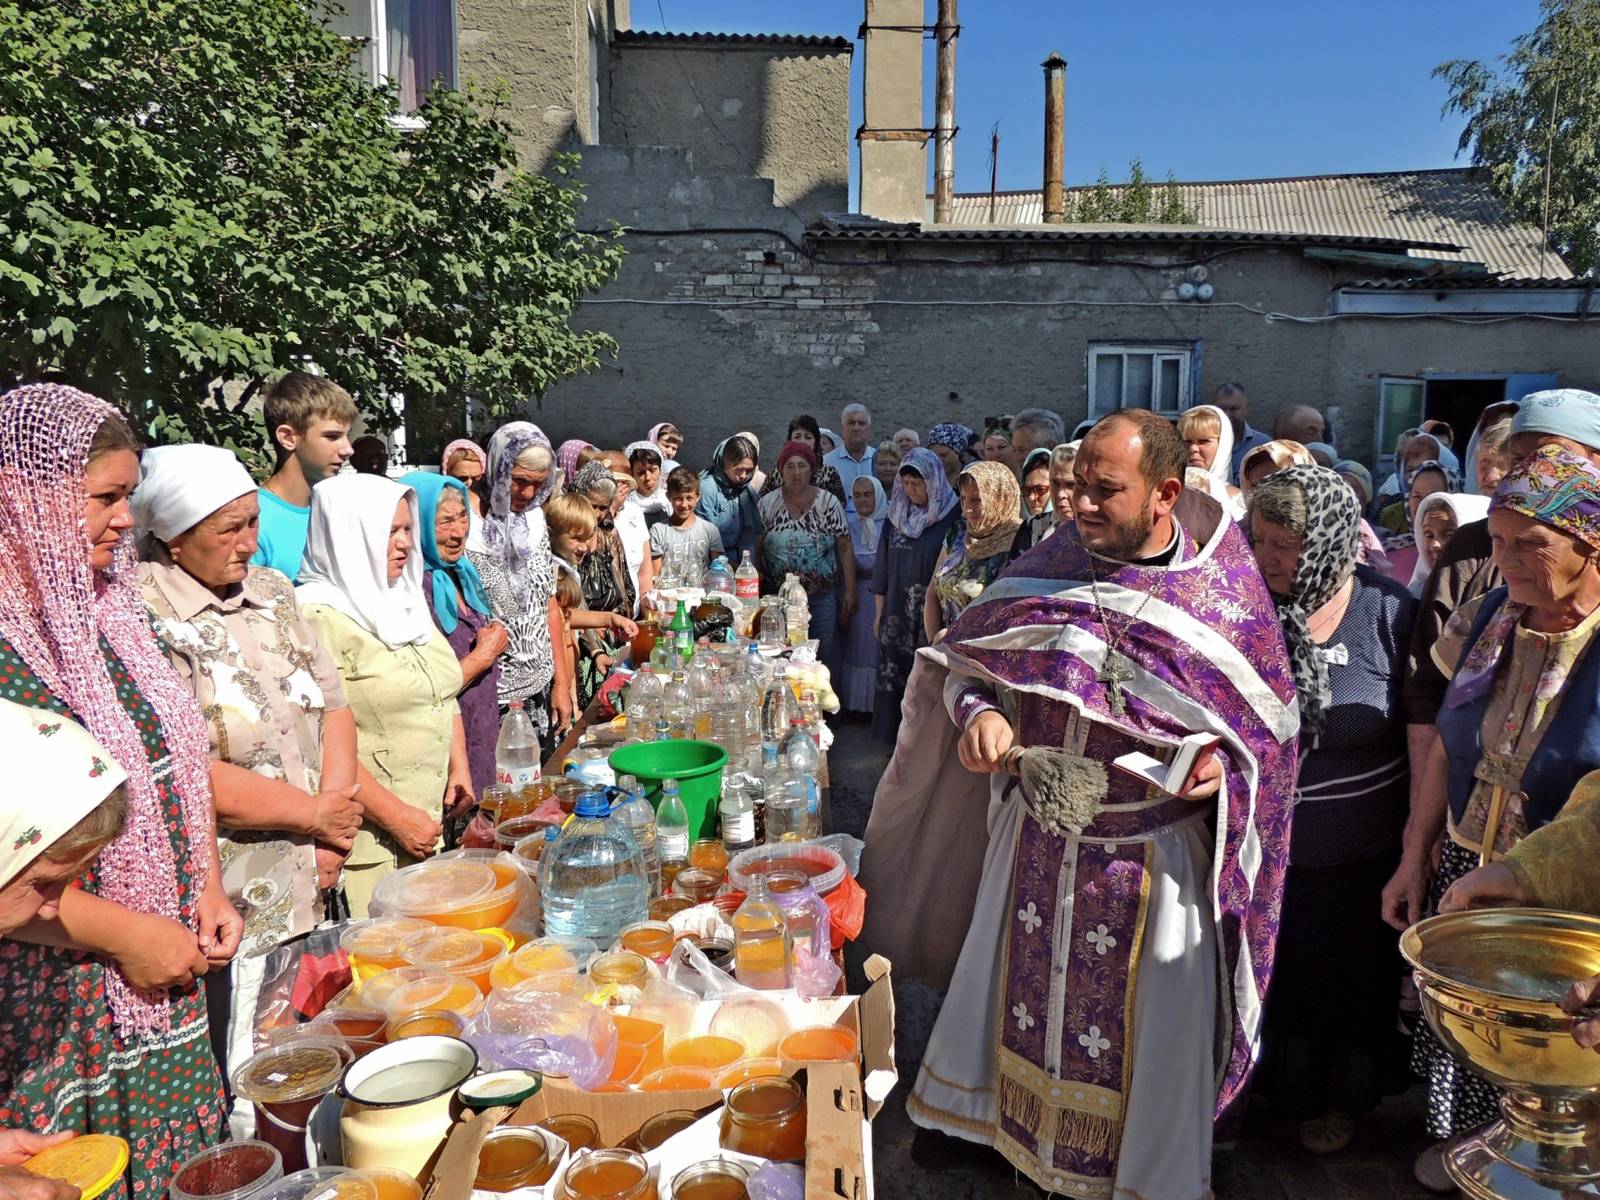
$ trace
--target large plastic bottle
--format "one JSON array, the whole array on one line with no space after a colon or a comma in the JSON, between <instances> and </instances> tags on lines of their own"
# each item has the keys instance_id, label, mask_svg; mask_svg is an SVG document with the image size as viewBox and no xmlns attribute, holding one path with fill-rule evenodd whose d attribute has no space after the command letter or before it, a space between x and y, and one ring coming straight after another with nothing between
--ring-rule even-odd
<instances>
[{"instance_id":1,"label":"large plastic bottle","mask_svg":"<svg viewBox=\"0 0 1600 1200\"><path fill-rule=\"evenodd\" d=\"M704 590L709 594L715 592L734 594L735 582L733 570L726 556L718 556L708 570L703 582Z\"/></svg>"},{"instance_id":2,"label":"large plastic bottle","mask_svg":"<svg viewBox=\"0 0 1600 1200\"><path fill-rule=\"evenodd\" d=\"M807 728L804 718L797 715L791 721L791 730L782 743L780 750L790 785L800 790L804 804L803 838L811 839L821 836L820 795L820 755L817 744Z\"/></svg>"},{"instance_id":3,"label":"large plastic bottle","mask_svg":"<svg viewBox=\"0 0 1600 1200\"><path fill-rule=\"evenodd\" d=\"M642 853L627 822L609 819L610 806L604 792L581 794L572 817L541 858L541 893L546 935L589 938L600 945L611 945L624 927L647 918L649 895Z\"/></svg>"},{"instance_id":4,"label":"large plastic bottle","mask_svg":"<svg viewBox=\"0 0 1600 1200\"><path fill-rule=\"evenodd\" d=\"M788 644L794 646L804 643L809 638L809 602L804 587L794 573L788 573L779 593L785 608Z\"/></svg>"},{"instance_id":5,"label":"large plastic bottle","mask_svg":"<svg viewBox=\"0 0 1600 1200\"><path fill-rule=\"evenodd\" d=\"M721 840L731 856L756 845L756 818L751 776L738 770L727 777L719 804L719 813Z\"/></svg>"},{"instance_id":6,"label":"large plastic bottle","mask_svg":"<svg viewBox=\"0 0 1600 1200\"><path fill-rule=\"evenodd\" d=\"M739 568L734 573L734 582L735 596L741 605L750 608L756 607L759 601L760 591L760 583L759 572L753 563L750 550L744 550Z\"/></svg>"},{"instance_id":7,"label":"large plastic bottle","mask_svg":"<svg viewBox=\"0 0 1600 1200\"><path fill-rule=\"evenodd\" d=\"M652 900L661 894L660 866L655 815L639 788L637 781L633 776L624 775L617 781L621 795L612 806L610 815L613 820L620 820L628 825L641 852L647 886Z\"/></svg>"},{"instance_id":8,"label":"large plastic bottle","mask_svg":"<svg viewBox=\"0 0 1600 1200\"><path fill-rule=\"evenodd\" d=\"M647 741L653 739L656 723L660 716L665 683L648 665L638 671L627 689L624 702L629 736Z\"/></svg>"},{"instance_id":9,"label":"large plastic bottle","mask_svg":"<svg viewBox=\"0 0 1600 1200\"><path fill-rule=\"evenodd\" d=\"M787 666L780 661L774 667L772 676L764 691L761 702L761 739L763 747L770 745L776 748L789 729L790 721L797 713L797 705L787 677Z\"/></svg>"},{"instance_id":10,"label":"large plastic bottle","mask_svg":"<svg viewBox=\"0 0 1600 1200\"><path fill-rule=\"evenodd\" d=\"M655 820L662 889L669 890L679 871L688 865L691 838L688 813L680 795L677 780L669 779L663 782L661 798L656 809Z\"/></svg>"},{"instance_id":11,"label":"large plastic bottle","mask_svg":"<svg viewBox=\"0 0 1600 1200\"><path fill-rule=\"evenodd\" d=\"M767 844L775 844L785 840L805 840L808 836L808 800L805 778L795 774L777 747L764 747L765 836Z\"/></svg>"},{"instance_id":12,"label":"large plastic bottle","mask_svg":"<svg viewBox=\"0 0 1600 1200\"><path fill-rule=\"evenodd\" d=\"M539 742L533 723L525 711L523 701L512 701L498 733L495 755L497 783L518 790L538 781L541 775Z\"/></svg>"},{"instance_id":13,"label":"large plastic bottle","mask_svg":"<svg viewBox=\"0 0 1600 1200\"><path fill-rule=\"evenodd\" d=\"M781 910L768 894L765 875L755 872L745 900L733 916L732 923L735 933L734 959L736 979L748 987L772 990L791 986L793 960L791 938Z\"/></svg>"},{"instance_id":14,"label":"large plastic bottle","mask_svg":"<svg viewBox=\"0 0 1600 1200\"><path fill-rule=\"evenodd\" d=\"M681 739L693 737L695 721L692 698L685 674L682 670L675 670L664 691L662 705L662 716L667 722L670 739Z\"/></svg>"},{"instance_id":15,"label":"large plastic bottle","mask_svg":"<svg viewBox=\"0 0 1600 1200\"><path fill-rule=\"evenodd\" d=\"M721 698L723 689L718 684L716 667L711 653L697 655L690 667L687 678L693 721L693 731L689 736L702 741L711 740L713 711Z\"/></svg>"}]
</instances>

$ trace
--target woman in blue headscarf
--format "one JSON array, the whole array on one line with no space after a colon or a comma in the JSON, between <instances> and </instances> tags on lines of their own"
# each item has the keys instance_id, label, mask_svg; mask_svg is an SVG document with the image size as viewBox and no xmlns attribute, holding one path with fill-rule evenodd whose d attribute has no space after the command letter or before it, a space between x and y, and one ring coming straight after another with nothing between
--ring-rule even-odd
<instances>
[{"instance_id":1,"label":"woman in blue headscarf","mask_svg":"<svg viewBox=\"0 0 1600 1200\"><path fill-rule=\"evenodd\" d=\"M415 491L418 501L418 522L424 565L423 589L434 621L458 657L465 684L458 698L465 735L468 766L475 791L495 782L495 746L499 730L498 693L500 671L499 660L510 639L505 627L492 619L487 591L476 567L466 555L470 516L467 489L460 480L432 472L416 471L400 480Z\"/></svg>"}]
</instances>

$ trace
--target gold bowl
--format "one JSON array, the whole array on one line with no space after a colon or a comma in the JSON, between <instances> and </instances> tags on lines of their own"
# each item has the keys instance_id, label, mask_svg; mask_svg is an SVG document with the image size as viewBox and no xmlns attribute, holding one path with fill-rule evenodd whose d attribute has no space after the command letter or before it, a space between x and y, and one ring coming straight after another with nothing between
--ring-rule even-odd
<instances>
[{"instance_id":1,"label":"gold bowl","mask_svg":"<svg viewBox=\"0 0 1600 1200\"><path fill-rule=\"evenodd\" d=\"M1453 1144L1446 1153L1446 1170L1472 1200L1519 1200L1542 1197L1600 1197L1600 1157L1585 1144L1585 1132L1600 1114L1600 1055L1576 1045L1571 1036L1573 1018L1559 1008L1558 1001L1572 982L1600 973L1600 919L1536 909L1486 909L1437 916L1416 924L1401 937L1401 951L1413 969L1427 1022L1446 1049L1503 1092L1501 1119Z\"/></svg>"}]
</instances>

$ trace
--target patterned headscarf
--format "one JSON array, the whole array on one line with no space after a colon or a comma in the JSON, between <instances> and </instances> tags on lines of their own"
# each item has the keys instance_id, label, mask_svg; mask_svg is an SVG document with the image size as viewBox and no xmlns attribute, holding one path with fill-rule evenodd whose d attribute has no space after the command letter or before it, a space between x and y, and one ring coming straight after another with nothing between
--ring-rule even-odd
<instances>
[{"instance_id":1,"label":"patterned headscarf","mask_svg":"<svg viewBox=\"0 0 1600 1200\"><path fill-rule=\"evenodd\" d=\"M1315 460L1303 444L1291 439L1276 439L1257 446L1248 451L1241 460L1239 472L1239 485L1242 493L1247 496L1251 493L1253 485L1248 482L1248 472L1261 458L1265 458L1273 464L1276 472L1297 465L1307 466L1316 465Z\"/></svg>"},{"instance_id":2,"label":"patterned headscarf","mask_svg":"<svg viewBox=\"0 0 1600 1200\"><path fill-rule=\"evenodd\" d=\"M568 439L561 444L556 453L556 461L564 478L571 478L577 469L577 458L584 449L594 449L593 444L581 439Z\"/></svg>"},{"instance_id":3,"label":"patterned headscarf","mask_svg":"<svg viewBox=\"0 0 1600 1200\"><path fill-rule=\"evenodd\" d=\"M1008 467L996 462L979 462L966 467L958 478L958 486L969 477L977 487L980 503L980 514L977 521L968 523L965 535L965 555L968 561L982 560L1009 549L1021 524L1021 503L1020 490L1015 476Z\"/></svg>"},{"instance_id":4,"label":"patterned headscarf","mask_svg":"<svg viewBox=\"0 0 1600 1200\"><path fill-rule=\"evenodd\" d=\"M542 609L545 598L534 596L536 559L548 559L551 552L542 507L556 489L557 471L549 438L536 426L523 420L502 426L491 439L488 455L489 512L485 517L485 541L491 553L498 556L515 599L523 606L537 601ZM524 511L511 511L511 476L519 456L536 447L551 453L551 464L545 483Z\"/></svg>"},{"instance_id":5,"label":"patterned headscarf","mask_svg":"<svg viewBox=\"0 0 1600 1200\"><path fill-rule=\"evenodd\" d=\"M929 499L925 506L912 506L906 493L903 480L897 475L888 512L888 522L907 537L914 539L920 536L928 526L941 520L959 503L959 498L950 485L942 463L927 447L914 447L903 456L900 471L910 470L924 480Z\"/></svg>"},{"instance_id":6,"label":"patterned headscarf","mask_svg":"<svg viewBox=\"0 0 1600 1200\"><path fill-rule=\"evenodd\" d=\"M970 453L971 443L974 433L972 429L962 424L951 422L936 424L930 431L924 446L942 445L954 450L959 456L964 458Z\"/></svg>"},{"instance_id":7,"label":"patterned headscarf","mask_svg":"<svg viewBox=\"0 0 1600 1200\"><path fill-rule=\"evenodd\" d=\"M441 457L441 471L448 474L451 461L458 451L466 451L474 455L478 460L483 470L487 472L487 455L481 446L474 441L464 438L460 438L452 441L446 446Z\"/></svg>"},{"instance_id":8,"label":"patterned headscarf","mask_svg":"<svg viewBox=\"0 0 1600 1200\"><path fill-rule=\"evenodd\" d=\"M565 487L567 492L586 495L597 487L603 484L615 487L616 479L604 460L592 460L567 479Z\"/></svg>"},{"instance_id":9,"label":"patterned headscarf","mask_svg":"<svg viewBox=\"0 0 1600 1200\"><path fill-rule=\"evenodd\" d=\"M1501 481L1490 503L1489 512L1504 511L1516 512L1568 535L1595 549L1600 549L1600 470L1586 459L1559 445L1548 445L1519 462Z\"/></svg>"},{"instance_id":10,"label":"patterned headscarf","mask_svg":"<svg viewBox=\"0 0 1600 1200\"><path fill-rule=\"evenodd\" d=\"M1307 522L1289 596L1274 596L1300 702L1303 733L1313 736L1320 732L1331 698L1327 666L1309 630L1309 616L1334 596L1354 571L1360 539L1360 508L1353 492L1334 470L1317 465L1292 465L1261 480L1250 495L1251 513L1282 492L1299 491L1307 509Z\"/></svg>"},{"instance_id":11,"label":"patterned headscarf","mask_svg":"<svg viewBox=\"0 0 1600 1200\"><path fill-rule=\"evenodd\" d=\"M168 752L187 835L187 872L200 888L210 875L214 842L210 777L210 740L196 700L156 644L137 585L134 539L126 535L116 547L112 568L103 573L93 570L84 531L84 474L93 437L105 420L122 415L112 406L72 387L30 384L0 396L0 632L52 693L127 772L128 819L122 835L101 852L98 862L98 894L129 909L181 920L178 874L156 771L137 726L119 696L100 643L103 638L157 716ZM119 1032L128 1037L170 1030L170 1007L166 993L137 993L113 964L106 965L107 999Z\"/></svg>"},{"instance_id":12,"label":"patterned headscarf","mask_svg":"<svg viewBox=\"0 0 1600 1200\"><path fill-rule=\"evenodd\" d=\"M447 635L455 631L459 624L458 585L468 607L487 617L491 612L486 590L475 566L465 553L454 563L447 563L440 554L437 542L437 516L441 500L449 489L457 490L470 515L466 486L461 481L429 471L414 471L402 476L397 482L413 489L417 497L418 531L424 564L432 573L431 608L440 630Z\"/></svg>"}]
</instances>

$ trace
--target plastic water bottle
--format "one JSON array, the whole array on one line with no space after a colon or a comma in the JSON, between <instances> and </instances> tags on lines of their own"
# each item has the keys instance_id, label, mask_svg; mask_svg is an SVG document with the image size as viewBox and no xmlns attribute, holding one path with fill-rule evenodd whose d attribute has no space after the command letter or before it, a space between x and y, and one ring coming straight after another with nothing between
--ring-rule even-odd
<instances>
[{"instance_id":1,"label":"plastic water bottle","mask_svg":"<svg viewBox=\"0 0 1600 1200\"><path fill-rule=\"evenodd\" d=\"M770 745L776 748L787 732L791 720L797 713L796 702L788 681L786 664L780 662L775 665L773 674L763 693L761 704L761 739L763 747Z\"/></svg>"},{"instance_id":2,"label":"plastic water bottle","mask_svg":"<svg viewBox=\"0 0 1600 1200\"><path fill-rule=\"evenodd\" d=\"M604 792L589 792L579 796L573 816L541 858L541 889L546 935L589 938L601 945L610 945L624 927L647 918L649 899L642 852L626 821L608 819L610 808Z\"/></svg>"},{"instance_id":3,"label":"plastic water bottle","mask_svg":"<svg viewBox=\"0 0 1600 1200\"><path fill-rule=\"evenodd\" d=\"M733 570L726 556L717 556L704 577L704 590L708 593L718 592L735 595L735 582Z\"/></svg>"},{"instance_id":4,"label":"plastic water bottle","mask_svg":"<svg viewBox=\"0 0 1600 1200\"><path fill-rule=\"evenodd\" d=\"M765 777L765 831L767 845L776 844L782 841L804 840L807 836L808 800L805 777L796 774L776 748L764 748Z\"/></svg>"},{"instance_id":5,"label":"plastic water bottle","mask_svg":"<svg viewBox=\"0 0 1600 1200\"><path fill-rule=\"evenodd\" d=\"M498 733L495 755L497 783L518 790L538 781L541 776L539 741L533 724L526 712L522 701L512 701Z\"/></svg>"},{"instance_id":6,"label":"plastic water bottle","mask_svg":"<svg viewBox=\"0 0 1600 1200\"><path fill-rule=\"evenodd\" d=\"M805 590L795 574L788 573L779 594L784 604L787 628L788 644L794 646L804 643L809 638L809 604Z\"/></svg>"},{"instance_id":7,"label":"plastic water bottle","mask_svg":"<svg viewBox=\"0 0 1600 1200\"><path fill-rule=\"evenodd\" d=\"M692 732L688 735L699 740L711 740L714 708L721 697L722 690L718 682L716 669L711 654L698 654L690 667L687 678L692 716Z\"/></svg>"},{"instance_id":8,"label":"plastic water bottle","mask_svg":"<svg viewBox=\"0 0 1600 1200\"><path fill-rule=\"evenodd\" d=\"M680 870L688 865L690 846L689 816L680 795L677 780L668 779L663 784L661 798L656 809L655 818L658 853L663 890L667 889Z\"/></svg>"},{"instance_id":9,"label":"plastic water bottle","mask_svg":"<svg viewBox=\"0 0 1600 1200\"><path fill-rule=\"evenodd\" d=\"M617 782L621 795L611 807L611 819L619 820L628 825L641 852L646 882L650 897L655 899L661 894L660 865L655 815L640 790L635 777L624 775Z\"/></svg>"},{"instance_id":10,"label":"plastic water bottle","mask_svg":"<svg viewBox=\"0 0 1600 1200\"><path fill-rule=\"evenodd\" d=\"M803 837L810 839L821 835L819 770L821 765L819 750L802 717L797 716L792 719L790 734L782 742L781 753L789 781L802 794L804 806Z\"/></svg>"},{"instance_id":11,"label":"plastic water bottle","mask_svg":"<svg viewBox=\"0 0 1600 1200\"><path fill-rule=\"evenodd\" d=\"M625 696L625 709L629 736L648 741L653 737L656 722L660 717L665 684L650 667L646 666L639 670L628 687Z\"/></svg>"},{"instance_id":12,"label":"plastic water bottle","mask_svg":"<svg viewBox=\"0 0 1600 1200\"><path fill-rule=\"evenodd\" d=\"M734 594L739 603L746 607L754 607L759 603L760 589L759 573L752 560L751 551L744 550L740 565L734 573Z\"/></svg>"},{"instance_id":13,"label":"plastic water bottle","mask_svg":"<svg viewBox=\"0 0 1600 1200\"><path fill-rule=\"evenodd\" d=\"M721 839L730 856L756 845L755 805L751 793L751 779L745 772L735 772L726 779L719 807Z\"/></svg>"},{"instance_id":14,"label":"plastic water bottle","mask_svg":"<svg viewBox=\"0 0 1600 1200\"><path fill-rule=\"evenodd\" d=\"M669 737L673 739L683 739L692 737L694 733L694 717L692 697L684 672L680 669L673 672L671 680L665 687L662 705L662 715L668 725Z\"/></svg>"}]
</instances>

